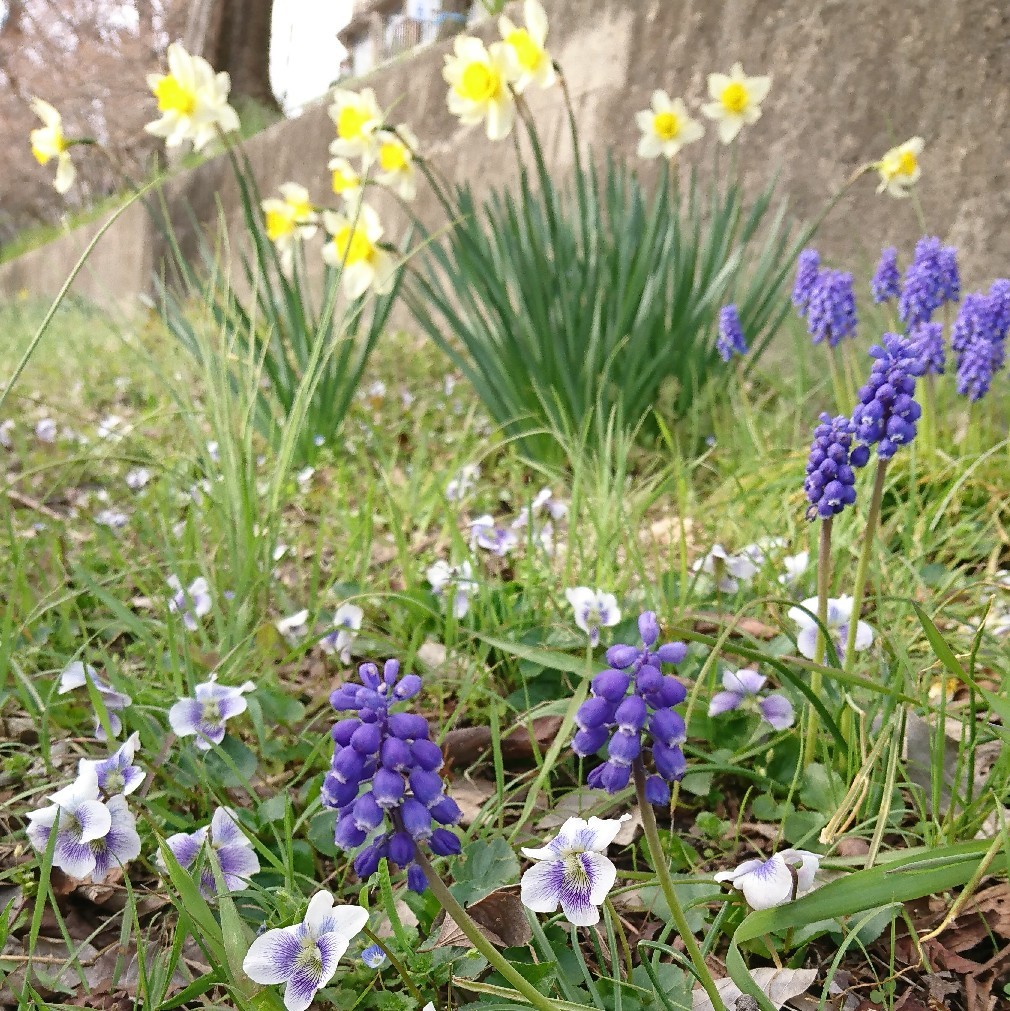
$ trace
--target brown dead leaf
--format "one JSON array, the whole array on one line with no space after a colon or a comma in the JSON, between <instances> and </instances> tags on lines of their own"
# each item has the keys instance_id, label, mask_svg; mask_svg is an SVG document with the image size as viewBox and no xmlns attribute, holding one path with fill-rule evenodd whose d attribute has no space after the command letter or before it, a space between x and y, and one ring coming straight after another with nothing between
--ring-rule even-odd
<instances>
[{"instance_id":1,"label":"brown dead leaf","mask_svg":"<svg viewBox=\"0 0 1010 1011\"><path fill-rule=\"evenodd\" d=\"M744 618L737 620L735 616L704 612L695 614L693 624L695 631L705 634L715 634L727 627L731 627L734 635L747 635L760 640L769 641L779 635L779 629L753 618Z\"/></svg>"},{"instance_id":2,"label":"brown dead leaf","mask_svg":"<svg viewBox=\"0 0 1010 1011\"><path fill-rule=\"evenodd\" d=\"M497 890L467 908L469 914L489 941L499 948L519 947L528 944L532 938L532 933L516 886ZM471 947L470 942L450 916L446 913L438 938L432 947Z\"/></svg>"},{"instance_id":3,"label":"brown dead leaf","mask_svg":"<svg viewBox=\"0 0 1010 1011\"><path fill-rule=\"evenodd\" d=\"M533 743L542 753L556 737L562 722L562 716L548 716L535 719L531 728L525 724L517 727L504 737L501 742L502 756L506 763L529 761L534 755ZM492 745L491 727L482 726L455 729L449 732L442 741L443 753L449 766L459 769L473 765Z\"/></svg>"},{"instance_id":4,"label":"brown dead leaf","mask_svg":"<svg viewBox=\"0 0 1010 1011\"><path fill-rule=\"evenodd\" d=\"M490 780L461 777L453 781L451 791L452 797L462 812L461 822L462 826L469 826L475 821L486 802L497 793L497 786Z\"/></svg>"}]
</instances>

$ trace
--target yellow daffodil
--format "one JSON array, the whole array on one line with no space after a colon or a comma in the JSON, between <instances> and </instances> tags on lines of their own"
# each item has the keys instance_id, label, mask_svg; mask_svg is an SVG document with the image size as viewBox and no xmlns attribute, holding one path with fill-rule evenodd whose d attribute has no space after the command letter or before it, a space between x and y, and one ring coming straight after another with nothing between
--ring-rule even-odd
<instances>
[{"instance_id":1,"label":"yellow daffodil","mask_svg":"<svg viewBox=\"0 0 1010 1011\"><path fill-rule=\"evenodd\" d=\"M495 43L486 48L480 39L469 37L457 37L454 47L454 55L446 55L443 77L450 86L447 98L449 110L467 125L485 122L488 139L497 140L505 138L511 132L515 115L515 103L512 87L522 74L514 47L503 42Z\"/></svg>"},{"instance_id":2,"label":"yellow daffodil","mask_svg":"<svg viewBox=\"0 0 1010 1011\"><path fill-rule=\"evenodd\" d=\"M318 216L314 210L307 189L293 182L280 185L281 198L270 198L262 201L261 207L264 213L267 235L277 248L284 270L290 269L295 241L309 239L315 234Z\"/></svg>"},{"instance_id":3,"label":"yellow daffodil","mask_svg":"<svg viewBox=\"0 0 1010 1011\"><path fill-rule=\"evenodd\" d=\"M923 137L913 137L902 144L889 149L875 166L880 176L881 181L877 193L886 192L897 198L908 197L910 188L918 181L921 174L919 159L924 146Z\"/></svg>"},{"instance_id":4,"label":"yellow daffodil","mask_svg":"<svg viewBox=\"0 0 1010 1011\"><path fill-rule=\"evenodd\" d=\"M358 298L371 288L378 294L385 294L392 286L395 268L394 258L377 244L384 233L377 214L369 205L361 203L346 214L327 210L323 215L323 224L330 236L323 249L323 258L330 266L341 269L345 293L350 300Z\"/></svg>"},{"instance_id":5,"label":"yellow daffodil","mask_svg":"<svg viewBox=\"0 0 1010 1011\"><path fill-rule=\"evenodd\" d=\"M701 106L704 116L718 122L720 140L725 144L731 143L743 127L757 121L761 115L761 104L770 90L771 80L770 76L746 77L740 63L735 63L729 75L715 73L708 75L708 91L712 101Z\"/></svg>"},{"instance_id":6,"label":"yellow daffodil","mask_svg":"<svg viewBox=\"0 0 1010 1011\"><path fill-rule=\"evenodd\" d=\"M704 135L704 129L698 121L690 117L683 101L679 98L672 101L666 91L658 90L653 93L650 109L636 113L636 121L642 133L638 147L639 156L645 158L667 157L673 159L685 145L698 140Z\"/></svg>"},{"instance_id":7,"label":"yellow daffodil","mask_svg":"<svg viewBox=\"0 0 1010 1011\"><path fill-rule=\"evenodd\" d=\"M157 101L160 118L144 126L147 132L165 139L166 146L174 147L191 140L194 150L200 151L218 139L220 135L237 131L240 125L237 113L228 103L230 78L227 72L216 73L203 57L191 55L177 42L167 48L169 74L148 74L147 82Z\"/></svg>"},{"instance_id":8,"label":"yellow daffodil","mask_svg":"<svg viewBox=\"0 0 1010 1011\"><path fill-rule=\"evenodd\" d=\"M552 59L546 48L548 25L547 17L540 0L524 0L524 27L517 27L506 15L499 18L499 28L503 41L513 49L521 73L514 83L515 92L521 92L532 83L542 88L548 88L556 82L556 75Z\"/></svg>"},{"instance_id":9,"label":"yellow daffodil","mask_svg":"<svg viewBox=\"0 0 1010 1011\"><path fill-rule=\"evenodd\" d=\"M32 153L40 165L45 165L53 158L57 158L57 170L54 182L55 189L62 195L71 188L76 177L76 170L69 153L71 143L64 137L61 114L52 106L39 98L32 98L31 103L32 111L40 118L44 125L32 131L30 135Z\"/></svg>"},{"instance_id":10,"label":"yellow daffodil","mask_svg":"<svg viewBox=\"0 0 1010 1011\"><path fill-rule=\"evenodd\" d=\"M369 157L374 153L375 132L383 123L383 114L377 102L373 89L365 88L359 93L343 89L336 89L328 112L336 127L337 136L330 146L330 154L339 157Z\"/></svg>"},{"instance_id":11,"label":"yellow daffodil","mask_svg":"<svg viewBox=\"0 0 1010 1011\"><path fill-rule=\"evenodd\" d=\"M402 199L409 201L414 199L416 192L416 185L414 155L418 143L417 138L407 125L401 124L394 131L382 131L377 136L377 148L375 158L376 181L396 191Z\"/></svg>"},{"instance_id":12,"label":"yellow daffodil","mask_svg":"<svg viewBox=\"0 0 1010 1011\"><path fill-rule=\"evenodd\" d=\"M332 191L349 203L356 202L361 195L362 187L362 181L360 173L346 157L336 157L329 160L328 167L331 172Z\"/></svg>"}]
</instances>

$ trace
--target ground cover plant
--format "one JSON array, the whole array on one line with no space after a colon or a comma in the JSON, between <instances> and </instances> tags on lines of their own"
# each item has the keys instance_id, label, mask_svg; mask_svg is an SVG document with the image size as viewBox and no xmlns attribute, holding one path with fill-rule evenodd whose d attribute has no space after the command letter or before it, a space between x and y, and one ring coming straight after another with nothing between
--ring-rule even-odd
<instances>
[{"instance_id":1,"label":"ground cover plant","mask_svg":"<svg viewBox=\"0 0 1010 1011\"><path fill-rule=\"evenodd\" d=\"M1008 282L963 292L956 250L927 234L913 250L884 250L872 278L838 271L815 244L787 259L791 289L761 323L722 286L706 312L705 366L726 396L694 397L680 414L654 410L649 441L612 406L586 423L542 425L557 451L540 455L515 436L522 411L499 413L463 359L428 354L430 335L384 332L340 376L340 409L317 404L335 320L392 293L404 269L360 193L338 210L313 207L296 183L274 199L246 195L253 296L164 300L146 316L118 320L63 299L53 310L25 298L2 308L0 438L5 468L0 653L4 817L0 1001L18 1007L497 1009L878 1008L999 1007L1010 997L1006 819L1010 604L1006 530ZM499 43L459 40L445 67L451 110L504 137L526 89L553 83L543 10L528 1L522 23L502 18ZM409 129L385 126L374 94L335 95L334 189L391 186L407 201L423 158ZM177 48L167 74L151 77L168 142L219 143L232 127L225 80ZM728 145L756 122L771 82L735 69L711 77L703 111ZM643 156L673 157L703 129L681 101L659 93L640 117ZM302 305L302 246L321 223L329 235L324 308ZM906 196L920 180L916 138L870 165L890 195ZM38 149L58 161L62 188L77 153L49 112ZM747 367L756 339L792 368ZM193 269L190 292L226 279Z\"/></svg>"}]
</instances>

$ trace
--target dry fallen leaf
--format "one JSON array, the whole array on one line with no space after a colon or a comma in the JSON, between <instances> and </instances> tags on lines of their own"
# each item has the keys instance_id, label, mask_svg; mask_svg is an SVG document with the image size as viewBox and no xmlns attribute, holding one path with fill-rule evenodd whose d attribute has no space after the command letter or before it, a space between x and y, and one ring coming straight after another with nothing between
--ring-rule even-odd
<instances>
[{"instance_id":1,"label":"dry fallen leaf","mask_svg":"<svg viewBox=\"0 0 1010 1011\"><path fill-rule=\"evenodd\" d=\"M811 986L816 978L817 972L813 969L801 969L763 967L753 970L750 974L756 985L777 1008L781 1008L786 1001L803 993ZM715 981L720 996L727 1007L733 1008L744 994L731 978L723 977ZM712 1002L701 988L692 991L692 1011L715 1011Z\"/></svg>"},{"instance_id":2,"label":"dry fallen leaf","mask_svg":"<svg viewBox=\"0 0 1010 1011\"><path fill-rule=\"evenodd\" d=\"M525 946L532 938L532 932L516 888L511 887L497 890L467 908L468 912L486 938L498 948ZM433 947L456 946L470 948L471 943L450 916L446 913L438 938Z\"/></svg>"}]
</instances>

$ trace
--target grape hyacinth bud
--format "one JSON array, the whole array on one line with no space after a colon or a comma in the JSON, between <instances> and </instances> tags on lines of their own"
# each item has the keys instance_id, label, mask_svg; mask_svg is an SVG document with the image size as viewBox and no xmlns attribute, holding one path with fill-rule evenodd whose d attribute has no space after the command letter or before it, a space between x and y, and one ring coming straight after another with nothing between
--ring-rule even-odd
<instances>
[{"instance_id":1,"label":"grape hyacinth bud","mask_svg":"<svg viewBox=\"0 0 1010 1011\"><path fill-rule=\"evenodd\" d=\"M323 806L339 811L334 833L336 846L348 851L360 849L354 861L355 872L363 879L370 877L384 857L394 866L406 868L408 887L422 893L427 885L425 875L414 861L417 846L425 842L434 854L444 856L460 853L461 847L457 835L446 827L458 823L462 812L446 793L439 771L444 761L439 746L430 740L428 723L422 716L404 711L390 712L392 706L415 697L422 687L421 677L410 673L400 677L398 660L387 660L381 674L373 662L360 665L359 681L342 685L329 696L334 709L356 714L335 724L331 732L335 745L331 768L322 787Z\"/></svg>"},{"instance_id":2,"label":"grape hyacinth bud","mask_svg":"<svg viewBox=\"0 0 1010 1011\"><path fill-rule=\"evenodd\" d=\"M662 674L661 664L680 664L688 654L685 643L671 642L656 646L661 631L654 612L644 612L639 618L640 646L618 644L607 650L607 660L611 667L597 675L592 681L592 696L581 705L576 715L577 732L572 743L573 752L584 757L592 756L607 743L609 759L590 772L587 781L590 786L615 793L629 785L633 764L650 752L656 772L646 779L646 800L655 805L667 804L670 798L669 783L681 779L686 771L686 762L681 746L686 738L684 720L674 708L686 699L686 689L674 676Z\"/></svg>"},{"instance_id":3,"label":"grape hyacinth bud","mask_svg":"<svg viewBox=\"0 0 1010 1011\"><path fill-rule=\"evenodd\" d=\"M951 331L951 343L955 356L958 392L974 402L983 398L988 391L994 374L1003 366L1005 358L1005 342L1010 324L1010 282L1001 279L994 283L988 294L979 292L966 295Z\"/></svg>"},{"instance_id":4,"label":"grape hyacinth bud","mask_svg":"<svg viewBox=\"0 0 1010 1011\"><path fill-rule=\"evenodd\" d=\"M942 324L937 322L919 324L910 334L909 338L924 367L924 375L932 374L941 375L945 372L945 353Z\"/></svg>"},{"instance_id":5,"label":"grape hyacinth bud","mask_svg":"<svg viewBox=\"0 0 1010 1011\"><path fill-rule=\"evenodd\" d=\"M808 331L815 345L826 340L830 347L835 347L843 338L855 335L857 322L852 273L829 269L821 271L811 291L807 308Z\"/></svg>"},{"instance_id":6,"label":"grape hyacinth bud","mask_svg":"<svg viewBox=\"0 0 1010 1011\"><path fill-rule=\"evenodd\" d=\"M810 504L807 511L807 519L827 519L842 512L845 507L854 504L856 499L854 466L862 466L868 458L868 451L863 447L852 448L856 428L851 420L843 416L832 418L823 412L815 429L808 459L804 489Z\"/></svg>"},{"instance_id":7,"label":"grape hyacinth bud","mask_svg":"<svg viewBox=\"0 0 1010 1011\"><path fill-rule=\"evenodd\" d=\"M921 408L914 398L916 377L923 375L925 366L910 340L897 334L884 333L881 344L872 346L869 353L875 359L868 383L859 390L859 401L853 414L857 440L866 445L876 445L878 458L882 460L890 459L901 445L911 442L916 433L916 423L921 414Z\"/></svg>"},{"instance_id":8,"label":"grape hyacinth bud","mask_svg":"<svg viewBox=\"0 0 1010 1011\"><path fill-rule=\"evenodd\" d=\"M935 312L946 302L957 302L960 296L960 284L955 247L943 247L937 237L923 237L917 242L913 259L906 271L898 306L898 317L909 332L922 323L929 322Z\"/></svg>"},{"instance_id":9,"label":"grape hyacinth bud","mask_svg":"<svg viewBox=\"0 0 1010 1011\"><path fill-rule=\"evenodd\" d=\"M720 310L716 348L723 362L729 362L735 353L742 356L748 352L748 346L742 328L737 307L734 303L725 306Z\"/></svg>"},{"instance_id":10,"label":"grape hyacinth bud","mask_svg":"<svg viewBox=\"0 0 1010 1011\"><path fill-rule=\"evenodd\" d=\"M797 273L791 298L794 306L801 317L806 315L812 292L818 278L820 270L820 258L818 252L811 248L806 248L800 254L797 261Z\"/></svg>"},{"instance_id":11,"label":"grape hyacinth bud","mask_svg":"<svg viewBox=\"0 0 1010 1011\"><path fill-rule=\"evenodd\" d=\"M874 302L878 304L900 297L901 289L900 276L897 264L897 250L894 246L883 249L871 282L871 291Z\"/></svg>"}]
</instances>

